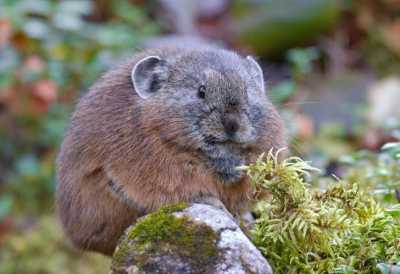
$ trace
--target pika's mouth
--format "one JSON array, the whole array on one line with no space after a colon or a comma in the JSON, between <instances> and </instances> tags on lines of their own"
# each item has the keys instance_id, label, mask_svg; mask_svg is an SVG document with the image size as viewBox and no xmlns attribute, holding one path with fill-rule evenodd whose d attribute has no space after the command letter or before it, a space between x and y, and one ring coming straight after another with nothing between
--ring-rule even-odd
<instances>
[{"instance_id":1,"label":"pika's mouth","mask_svg":"<svg viewBox=\"0 0 400 274\"><path fill-rule=\"evenodd\" d=\"M250 146L254 143L253 142L249 142L240 138L234 137L225 136L223 137L218 137L210 135L209 136L205 136L204 139L205 143L209 145L219 145L234 146L238 146L245 147Z\"/></svg>"},{"instance_id":2,"label":"pika's mouth","mask_svg":"<svg viewBox=\"0 0 400 274\"><path fill-rule=\"evenodd\" d=\"M221 139L214 136L208 135L210 136L203 136L204 140L205 143L211 145L216 145L214 144L219 143L224 142Z\"/></svg>"}]
</instances>

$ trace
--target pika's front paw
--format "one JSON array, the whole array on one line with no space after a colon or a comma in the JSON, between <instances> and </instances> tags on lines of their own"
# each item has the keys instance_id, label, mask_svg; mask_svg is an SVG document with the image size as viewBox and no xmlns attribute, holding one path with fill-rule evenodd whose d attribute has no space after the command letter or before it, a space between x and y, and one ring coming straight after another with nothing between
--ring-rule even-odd
<instances>
[{"instance_id":1,"label":"pika's front paw","mask_svg":"<svg viewBox=\"0 0 400 274\"><path fill-rule=\"evenodd\" d=\"M239 166L244 164L243 163L239 158L230 157L228 158L222 158L216 159L213 161L213 165L219 176L225 184L230 185L231 185L241 180L245 175L244 171L237 170L238 165Z\"/></svg>"},{"instance_id":2,"label":"pika's front paw","mask_svg":"<svg viewBox=\"0 0 400 274\"><path fill-rule=\"evenodd\" d=\"M232 168L226 172L220 173L220 175L223 181L226 185L230 185L234 184L242 179L245 175L246 174L242 171L239 171L234 168Z\"/></svg>"}]
</instances>

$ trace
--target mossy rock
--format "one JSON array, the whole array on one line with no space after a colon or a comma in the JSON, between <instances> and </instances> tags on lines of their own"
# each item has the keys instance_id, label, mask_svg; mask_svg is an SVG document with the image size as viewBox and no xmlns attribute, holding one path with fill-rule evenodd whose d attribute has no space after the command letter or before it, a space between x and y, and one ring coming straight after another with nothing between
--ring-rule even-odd
<instances>
[{"instance_id":1,"label":"mossy rock","mask_svg":"<svg viewBox=\"0 0 400 274\"><path fill-rule=\"evenodd\" d=\"M213 229L206 225L192 220L185 216L177 217L172 213L180 211L187 207L184 203L172 206L164 207L155 212L148 215L134 225L127 229L118 246L114 254L111 269L113 274L126 273L208 273L213 267L217 261L219 256L219 252L217 246L219 236Z\"/></svg>"}]
</instances>

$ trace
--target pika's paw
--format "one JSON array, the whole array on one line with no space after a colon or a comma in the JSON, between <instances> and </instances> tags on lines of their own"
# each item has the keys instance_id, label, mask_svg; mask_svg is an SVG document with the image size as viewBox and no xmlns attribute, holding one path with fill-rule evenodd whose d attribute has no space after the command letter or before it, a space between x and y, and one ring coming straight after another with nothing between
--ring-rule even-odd
<instances>
[{"instance_id":1,"label":"pika's paw","mask_svg":"<svg viewBox=\"0 0 400 274\"><path fill-rule=\"evenodd\" d=\"M221 173L220 174L221 177L223 181L226 185L230 185L234 184L242 179L245 175L245 174L243 171L239 171L234 168L231 168L225 172Z\"/></svg>"},{"instance_id":2,"label":"pika's paw","mask_svg":"<svg viewBox=\"0 0 400 274\"><path fill-rule=\"evenodd\" d=\"M241 180L245 175L244 171L237 170L238 165L239 166L244 164L243 163L239 158L232 157L228 157L230 158L222 158L216 159L213 161L213 165L218 174L224 183L228 185L231 185Z\"/></svg>"}]
</instances>

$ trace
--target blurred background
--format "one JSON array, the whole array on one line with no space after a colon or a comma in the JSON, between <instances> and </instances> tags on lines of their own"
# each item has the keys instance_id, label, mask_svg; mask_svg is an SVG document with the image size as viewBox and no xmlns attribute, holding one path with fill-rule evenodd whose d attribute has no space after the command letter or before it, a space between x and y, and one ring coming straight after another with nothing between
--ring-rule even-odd
<instances>
[{"instance_id":1,"label":"blurred background","mask_svg":"<svg viewBox=\"0 0 400 274\"><path fill-rule=\"evenodd\" d=\"M394 0L263 0L161 0L157 1L123 0L66 0L0 0L0 273L106 273L110 260L99 255L84 254L72 249L66 242L54 213L53 195L56 183L54 177L54 159L67 122L75 102L103 72L132 55L137 50L162 43L175 43L178 35L185 35L190 40L216 43L244 54L256 55L264 70L270 99L277 105L289 128L291 153L312 161L322 172L322 176L351 177L355 174L366 177L381 201L389 203L397 203L400 195L395 189L400 188L400 149L390 144L381 152L382 144L400 141L400 0Z\"/></svg>"}]
</instances>

